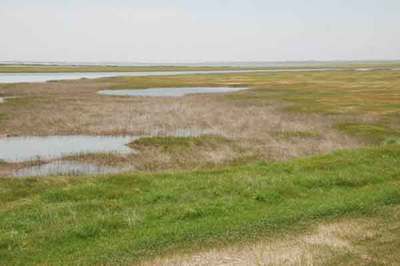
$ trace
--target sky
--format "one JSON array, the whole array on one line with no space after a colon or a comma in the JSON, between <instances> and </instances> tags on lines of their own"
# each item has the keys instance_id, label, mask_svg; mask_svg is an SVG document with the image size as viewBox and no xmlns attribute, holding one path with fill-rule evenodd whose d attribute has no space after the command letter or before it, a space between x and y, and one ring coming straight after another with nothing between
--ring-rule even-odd
<instances>
[{"instance_id":1,"label":"sky","mask_svg":"<svg viewBox=\"0 0 400 266\"><path fill-rule=\"evenodd\" d=\"M76 61L97 62L101 61L136 62L205 62L238 61L292 61L315 60L391 60L400 59L400 0L394 0L142 0L0 0L0 61L14 60L21 61Z\"/></svg>"}]
</instances>

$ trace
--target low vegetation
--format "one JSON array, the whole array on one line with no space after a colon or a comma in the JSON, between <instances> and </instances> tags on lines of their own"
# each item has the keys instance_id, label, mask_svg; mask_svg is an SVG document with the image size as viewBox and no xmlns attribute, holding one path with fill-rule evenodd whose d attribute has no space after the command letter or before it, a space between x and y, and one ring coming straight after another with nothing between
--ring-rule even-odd
<instances>
[{"instance_id":1,"label":"low vegetation","mask_svg":"<svg viewBox=\"0 0 400 266\"><path fill-rule=\"evenodd\" d=\"M385 206L400 204L400 146L384 146L386 147L337 152L331 155L308 158L281 163L261 163L239 166L216 171L180 172L157 174L133 174L112 176L105 178L81 178L77 179L53 178L20 180L10 179L1 179L0 210L0 256L2 264L90 264L131 263L177 250L193 251L213 245L260 240L264 237L306 228L317 223L345 217L369 216Z\"/></svg>"},{"instance_id":2,"label":"low vegetation","mask_svg":"<svg viewBox=\"0 0 400 266\"><path fill-rule=\"evenodd\" d=\"M173 137L169 136L165 137L143 137L136 140L130 145L135 148L146 147L156 147L160 148L165 151L177 149L194 149L205 146L215 146L222 143L229 143L233 142L225 138L220 136L213 136L201 135L203 136L189 137Z\"/></svg>"},{"instance_id":3,"label":"low vegetation","mask_svg":"<svg viewBox=\"0 0 400 266\"><path fill-rule=\"evenodd\" d=\"M252 151L246 150L233 141L220 136L204 135L203 136L189 137L144 137L137 140L129 145L138 152L134 159L137 169L148 171L187 169L208 169L217 167L222 165L233 164L241 164L255 159L256 155Z\"/></svg>"},{"instance_id":4,"label":"low vegetation","mask_svg":"<svg viewBox=\"0 0 400 266\"><path fill-rule=\"evenodd\" d=\"M0 113L0 125L2 121L6 118L6 114L2 113Z\"/></svg>"},{"instance_id":5,"label":"low vegetation","mask_svg":"<svg viewBox=\"0 0 400 266\"><path fill-rule=\"evenodd\" d=\"M321 134L319 132L313 131L284 131L282 132L277 132L276 135L281 138L285 139L300 138L304 139L309 138L317 138L321 137Z\"/></svg>"},{"instance_id":6,"label":"low vegetation","mask_svg":"<svg viewBox=\"0 0 400 266\"><path fill-rule=\"evenodd\" d=\"M379 144L396 143L399 138L400 140L400 130L398 129L388 128L390 127L380 124L353 123L345 123L343 124L338 124L338 128L342 131L354 136L364 139L368 143Z\"/></svg>"},{"instance_id":7,"label":"low vegetation","mask_svg":"<svg viewBox=\"0 0 400 266\"><path fill-rule=\"evenodd\" d=\"M397 265L400 261L400 257L396 251L400 248L400 238L392 237L400 234L400 209L397 205L393 207L383 207L372 214L355 217L345 217L332 222L323 222L316 225L312 225L310 230L292 232L250 243L231 245L227 247L209 249L191 254L172 254L166 257L158 258L141 264L145 266L154 265L172 266L177 265L251 265L371 265Z\"/></svg>"}]
</instances>

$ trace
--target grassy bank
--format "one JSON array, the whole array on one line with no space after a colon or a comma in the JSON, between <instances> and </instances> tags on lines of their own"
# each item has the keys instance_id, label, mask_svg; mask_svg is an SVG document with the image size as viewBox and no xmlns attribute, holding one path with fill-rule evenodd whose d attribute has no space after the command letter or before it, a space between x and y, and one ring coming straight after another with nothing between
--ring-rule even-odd
<instances>
[{"instance_id":1,"label":"grassy bank","mask_svg":"<svg viewBox=\"0 0 400 266\"><path fill-rule=\"evenodd\" d=\"M159 174L131 174L102 178L91 178L69 179L60 177L22 180L0 179L0 264L93 264L130 263L176 250L192 251L199 248L244 242L308 227L316 223L333 220L343 217L369 216L384 206L400 204L400 147L395 145L358 150L337 152L329 155L313 157L280 163L261 163L229 168L217 171L179 172Z\"/></svg>"}]
</instances>

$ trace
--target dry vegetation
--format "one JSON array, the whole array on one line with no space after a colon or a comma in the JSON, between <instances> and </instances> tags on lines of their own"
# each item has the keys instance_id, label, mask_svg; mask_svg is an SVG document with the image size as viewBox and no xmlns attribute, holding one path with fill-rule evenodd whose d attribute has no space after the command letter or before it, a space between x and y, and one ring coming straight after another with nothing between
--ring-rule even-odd
<instances>
[{"instance_id":1,"label":"dry vegetation","mask_svg":"<svg viewBox=\"0 0 400 266\"><path fill-rule=\"evenodd\" d=\"M0 135L62 135L77 134L100 135L173 136L217 135L234 141L236 149L224 142L214 147L183 154L158 151L156 147L139 147L142 156L98 156L98 163L114 164L123 162L142 170L155 170L185 168L190 169L218 163L229 163L239 160L259 159L266 160L286 160L290 158L325 153L338 149L358 147L369 143L396 142L399 137L400 75L399 71L374 71L366 72L344 71L327 72L305 72L259 73L157 77L137 77L55 82L36 84L0 84L0 95L15 97L0 105ZM248 86L250 90L224 95L196 95L177 98L117 97L96 95L96 92L103 89L118 88L178 87L182 86ZM81 156L80 160L96 161L94 156ZM193 160L182 161L182 155ZM204 156L190 156L194 154L203 154Z\"/></svg>"},{"instance_id":2,"label":"dry vegetation","mask_svg":"<svg viewBox=\"0 0 400 266\"><path fill-rule=\"evenodd\" d=\"M362 73L349 72L310 73L268 73L246 74L203 75L141 78L137 77L57 82L50 82L42 84L18 84L0 85L2 95L15 97L0 105L1 120L0 135L62 135L77 134L100 135L118 135L125 134L143 136L218 135L234 141L237 148L235 152L223 143L213 150L207 150L210 159L205 163L227 162L244 158L254 158L272 160L284 160L295 157L329 152L333 150L360 146L360 140L344 134L336 129L337 122L374 121L380 119L377 114L348 115L340 106L348 97L340 93L359 86L364 77ZM196 95L177 98L137 98L101 96L95 93L99 90L110 88L134 88L186 86L248 86L251 90L225 95ZM109 164L116 160L123 161L142 169L152 170L181 168L184 164L175 164L177 158L168 154L159 153L153 148L148 147L140 157L122 158L118 159L110 155ZM339 112L330 115L318 113L291 112L287 109L302 108L331 108L330 102L341 96L341 103L333 105ZM392 83L397 82L394 78L398 74L389 71L383 73L385 80L393 79ZM386 98L392 102L395 98L385 91ZM372 91L369 89L360 93L357 98ZM194 167L194 163L187 163L186 168ZM326 85L321 93L321 82ZM154 162L157 153L160 161ZM341 89L332 92L332 87ZM304 100L299 104L294 102Z\"/></svg>"}]
</instances>

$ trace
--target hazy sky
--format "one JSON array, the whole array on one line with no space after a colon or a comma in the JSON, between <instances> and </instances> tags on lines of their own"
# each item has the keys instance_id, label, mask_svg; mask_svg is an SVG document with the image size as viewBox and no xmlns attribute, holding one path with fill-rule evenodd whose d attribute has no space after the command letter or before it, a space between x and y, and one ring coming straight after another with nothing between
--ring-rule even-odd
<instances>
[{"instance_id":1,"label":"hazy sky","mask_svg":"<svg viewBox=\"0 0 400 266\"><path fill-rule=\"evenodd\" d=\"M0 0L0 60L77 61L125 61L158 62L212 61L252 61L360 59L400 59L400 0L148 0Z\"/></svg>"}]
</instances>

